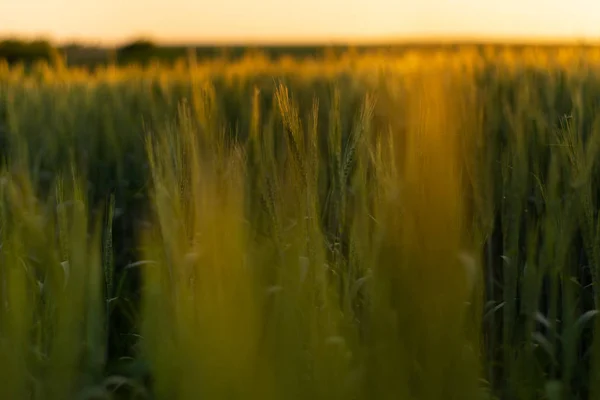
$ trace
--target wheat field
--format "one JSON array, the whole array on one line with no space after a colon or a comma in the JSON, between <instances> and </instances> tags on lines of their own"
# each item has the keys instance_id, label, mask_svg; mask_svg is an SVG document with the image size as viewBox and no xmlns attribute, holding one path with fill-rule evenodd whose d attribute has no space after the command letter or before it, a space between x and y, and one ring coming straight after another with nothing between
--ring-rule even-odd
<instances>
[{"instance_id":1,"label":"wheat field","mask_svg":"<svg viewBox=\"0 0 600 400\"><path fill-rule=\"evenodd\" d=\"M41 64L31 68L0 64L0 377L0 398L7 399L439 399L600 399L600 320L597 316L600 263L599 166L600 142L600 50L594 49L488 48L390 54L348 54L327 59L270 61L257 55L235 62L182 60L173 66L107 67L93 71Z\"/></svg>"}]
</instances>

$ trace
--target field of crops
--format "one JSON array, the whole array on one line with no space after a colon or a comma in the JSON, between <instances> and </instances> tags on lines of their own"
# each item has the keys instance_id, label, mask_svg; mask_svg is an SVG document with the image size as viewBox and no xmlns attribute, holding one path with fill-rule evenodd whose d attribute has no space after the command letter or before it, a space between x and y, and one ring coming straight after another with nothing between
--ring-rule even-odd
<instances>
[{"instance_id":1,"label":"field of crops","mask_svg":"<svg viewBox=\"0 0 600 400\"><path fill-rule=\"evenodd\" d=\"M41 65L31 68L0 66L0 399L357 399L467 400L472 399L600 399L600 217L600 49L490 49L396 55L346 55L325 61L267 60L256 56L236 62L184 60L172 67L107 67L93 72Z\"/></svg>"}]
</instances>

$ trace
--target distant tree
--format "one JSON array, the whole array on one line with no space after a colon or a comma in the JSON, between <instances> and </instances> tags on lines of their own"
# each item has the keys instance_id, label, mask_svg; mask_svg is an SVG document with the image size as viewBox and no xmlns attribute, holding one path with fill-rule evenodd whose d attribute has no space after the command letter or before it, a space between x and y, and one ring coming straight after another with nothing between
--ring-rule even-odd
<instances>
[{"instance_id":1,"label":"distant tree","mask_svg":"<svg viewBox=\"0 0 600 400\"><path fill-rule=\"evenodd\" d=\"M39 61L54 62L60 58L58 50L49 42L45 40L36 40L29 42L13 39L7 39L9 40L0 41L0 59L6 60L9 64L20 63L30 64Z\"/></svg>"},{"instance_id":2,"label":"distant tree","mask_svg":"<svg viewBox=\"0 0 600 400\"><path fill-rule=\"evenodd\" d=\"M156 50L157 46L152 41L145 39L138 39L138 40L131 42L120 47L118 51L125 52L143 52L152 51Z\"/></svg>"},{"instance_id":3,"label":"distant tree","mask_svg":"<svg viewBox=\"0 0 600 400\"><path fill-rule=\"evenodd\" d=\"M157 54L158 47L155 43L147 39L139 39L132 42L126 44L118 48L116 54L120 62L136 62L143 62L147 61L151 58Z\"/></svg>"}]
</instances>

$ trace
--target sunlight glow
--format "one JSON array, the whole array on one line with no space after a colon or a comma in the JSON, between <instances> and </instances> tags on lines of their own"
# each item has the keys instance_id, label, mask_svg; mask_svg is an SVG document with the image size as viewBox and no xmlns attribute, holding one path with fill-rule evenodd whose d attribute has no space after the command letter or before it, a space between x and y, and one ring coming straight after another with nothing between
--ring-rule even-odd
<instances>
[{"instance_id":1,"label":"sunlight glow","mask_svg":"<svg viewBox=\"0 0 600 400\"><path fill-rule=\"evenodd\" d=\"M425 38L429 37L546 38L600 39L600 1L594 0L397 0L223 0L215 1L167 0L0 0L0 36L14 35L44 36L54 40L91 40L101 42L119 41L138 36L148 36L164 42L261 41L322 41L332 40Z\"/></svg>"}]
</instances>

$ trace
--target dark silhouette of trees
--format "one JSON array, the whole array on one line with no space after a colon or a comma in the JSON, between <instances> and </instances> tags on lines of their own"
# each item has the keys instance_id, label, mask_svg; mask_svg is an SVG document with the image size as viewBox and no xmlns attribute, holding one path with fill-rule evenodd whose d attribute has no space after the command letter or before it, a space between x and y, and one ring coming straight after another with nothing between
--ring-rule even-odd
<instances>
[{"instance_id":1,"label":"dark silhouette of trees","mask_svg":"<svg viewBox=\"0 0 600 400\"><path fill-rule=\"evenodd\" d=\"M45 40L36 40L28 42L15 39L8 39L6 40L0 41L0 59L4 59L10 64L20 63L29 64L40 61L45 61L51 63L60 58L58 50L49 42Z\"/></svg>"},{"instance_id":2,"label":"dark silhouette of trees","mask_svg":"<svg viewBox=\"0 0 600 400\"><path fill-rule=\"evenodd\" d=\"M118 48L116 54L120 63L135 62L146 62L156 55L159 48L155 43L147 39L139 39L126 44Z\"/></svg>"}]
</instances>

